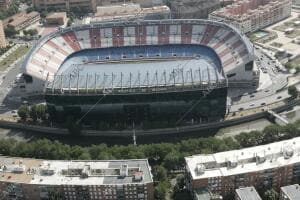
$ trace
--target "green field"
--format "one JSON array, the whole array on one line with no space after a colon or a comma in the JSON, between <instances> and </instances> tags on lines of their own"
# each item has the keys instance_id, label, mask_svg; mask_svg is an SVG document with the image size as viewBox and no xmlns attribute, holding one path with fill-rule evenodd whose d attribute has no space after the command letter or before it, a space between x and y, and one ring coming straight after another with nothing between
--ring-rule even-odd
<instances>
[{"instance_id":1,"label":"green field","mask_svg":"<svg viewBox=\"0 0 300 200\"><path fill-rule=\"evenodd\" d=\"M0 62L0 71L4 71L7 67L19 58L26 54L30 48L30 47L25 46L21 46L12 53Z\"/></svg>"}]
</instances>

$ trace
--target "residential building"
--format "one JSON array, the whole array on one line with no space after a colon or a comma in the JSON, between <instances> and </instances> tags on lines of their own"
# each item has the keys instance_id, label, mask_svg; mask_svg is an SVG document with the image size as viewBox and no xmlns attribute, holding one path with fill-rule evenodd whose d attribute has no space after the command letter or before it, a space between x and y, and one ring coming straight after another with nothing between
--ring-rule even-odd
<instances>
[{"instance_id":1,"label":"residential building","mask_svg":"<svg viewBox=\"0 0 300 200\"><path fill-rule=\"evenodd\" d=\"M282 187L281 188L280 192L280 196L279 200L299 200L300 198L300 189L299 184L293 184L295 185L290 185Z\"/></svg>"},{"instance_id":2,"label":"residential building","mask_svg":"<svg viewBox=\"0 0 300 200\"><path fill-rule=\"evenodd\" d=\"M53 12L55 13L51 13L46 16L45 21L46 19L46 24L49 25L63 25L67 23L67 16L66 12Z\"/></svg>"},{"instance_id":3,"label":"residential building","mask_svg":"<svg viewBox=\"0 0 300 200\"><path fill-rule=\"evenodd\" d=\"M171 17L171 13L169 7L165 6L159 6L148 8L143 8L138 4L122 4L124 5L119 5L107 6L97 7L97 12L93 18L91 19L91 23L110 21L130 20L143 19L147 20L162 19L168 19Z\"/></svg>"},{"instance_id":4,"label":"residential building","mask_svg":"<svg viewBox=\"0 0 300 200\"><path fill-rule=\"evenodd\" d=\"M76 9L76 12L78 8L79 9L83 11L81 12L95 12L96 10L96 0L57 0L53 1L43 0L32 0L33 5L36 9L43 10L55 10L68 11Z\"/></svg>"},{"instance_id":5,"label":"residential building","mask_svg":"<svg viewBox=\"0 0 300 200\"><path fill-rule=\"evenodd\" d=\"M33 12L27 13L25 11L16 14L10 17L4 19L3 22L3 26L5 27L10 26L14 27L17 31L21 30L34 23L38 22L40 19L40 15L38 12L34 11Z\"/></svg>"},{"instance_id":6,"label":"residential building","mask_svg":"<svg viewBox=\"0 0 300 200\"><path fill-rule=\"evenodd\" d=\"M4 10L9 8L12 2L12 0L0 0L0 10Z\"/></svg>"},{"instance_id":7,"label":"residential building","mask_svg":"<svg viewBox=\"0 0 300 200\"><path fill-rule=\"evenodd\" d=\"M249 32L253 32L284 19L291 15L291 0L236 0L234 3L223 8L217 10L209 14L209 19L220 21L224 21L231 24L235 26L245 33Z\"/></svg>"},{"instance_id":8,"label":"residential building","mask_svg":"<svg viewBox=\"0 0 300 200\"><path fill-rule=\"evenodd\" d=\"M209 14L219 8L220 8L220 0L174 0L170 2L172 15L174 18L187 19L207 19Z\"/></svg>"},{"instance_id":9,"label":"residential building","mask_svg":"<svg viewBox=\"0 0 300 200\"><path fill-rule=\"evenodd\" d=\"M246 187L240 188L235 190L235 200L262 200L261 198L254 187L252 186L248 187Z\"/></svg>"},{"instance_id":10,"label":"residential building","mask_svg":"<svg viewBox=\"0 0 300 200\"><path fill-rule=\"evenodd\" d=\"M134 160L118 160L98 161L94 160L84 161L45 160L30 159L22 158L0 157L0 193L4 196L3 199L23 199L27 200L50 199L55 195L58 200L60 196L67 200L76 199L99 199L148 200L153 200L153 182L150 167L147 160L142 159Z\"/></svg>"},{"instance_id":11,"label":"residential building","mask_svg":"<svg viewBox=\"0 0 300 200\"><path fill-rule=\"evenodd\" d=\"M0 48L3 48L7 46L7 42L5 36L3 24L1 19L0 21Z\"/></svg>"},{"instance_id":12,"label":"residential building","mask_svg":"<svg viewBox=\"0 0 300 200\"><path fill-rule=\"evenodd\" d=\"M118 5L134 3L132 4L138 4L143 8L158 6L160 6L164 5L163 0L96 0L97 2L96 1L97 6L107 6Z\"/></svg>"},{"instance_id":13,"label":"residential building","mask_svg":"<svg viewBox=\"0 0 300 200\"><path fill-rule=\"evenodd\" d=\"M197 189L206 188L213 193L222 195L225 199L234 193L235 189L242 187L246 187L253 186L257 189L264 189L272 187L279 192L281 186L288 185L300 180L300 137L299 137L288 140L254 147L211 154L194 155L185 158L186 164L186 186L193 194Z\"/></svg>"}]
</instances>

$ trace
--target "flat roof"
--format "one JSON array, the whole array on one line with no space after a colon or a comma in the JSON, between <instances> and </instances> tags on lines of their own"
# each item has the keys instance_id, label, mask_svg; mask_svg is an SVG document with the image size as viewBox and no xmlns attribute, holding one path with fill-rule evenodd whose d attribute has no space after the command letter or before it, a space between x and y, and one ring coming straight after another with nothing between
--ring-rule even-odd
<instances>
[{"instance_id":1,"label":"flat roof","mask_svg":"<svg viewBox=\"0 0 300 200\"><path fill-rule=\"evenodd\" d=\"M5 182L9 182L46 185L105 185L128 184L144 184L153 182L152 178L151 169L148 163L147 159L123 160L106 160L102 161L100 160L78 161L73 160L69 161L65 160L45 160L22 158L16 158L0 156L0 181Z\"/></svg>"},{"instance_id":2,"label":"flat roof","mask_svg":"<svg viewBox=\"0 0 300 200\"><path fill-rule=\"evenodd\" d=\"M235 190L236 191L236 195L238 195L239 199L242 200L262 200L261 198L253 186L249 187L240 188Z\"/></svg>"},{"instance_id":3,"label":"flat roof","mask_svg":"<svg viewBox=\"0 0 300 200\"><path fill-rule=\"evenodd\" d=\"M62 18L66 17L66 12L55 12L48 14L46 17L46 19L49 19L56 18L54 19L58 18Z\"/></svg>"},{"instance_id":4,"label":"flat roof","mask_svg":"<svg viewBox=\"0 0 300 200\"><path fill-rule=\"evenodd\" d=\"M292 185L281 187L281 192L285 194L288 198L288 200L299 200L300 198L300 189L299 184L295 184L293 185Z\"/></svg>"},{"instance_id":5,"label":"flat roof","mask_svg":"<svg viewBox=\"0 0 300 200\"><path fill-rule=\"evenodd\" d=\"M23 12L18 13L14 15L3 20L4 21L10 25L15 27L20 25L21 24L22 24L28 20L40 15L38 12L34 11L33 11L29 13Z\"/></svg>"},{"instance_id":6,"label":"flat roof","mask_svg":"<svg viewBox=\"0 0 300 200\"><path fill-rule=\"evenodd\" d=\"M187 169L191 174L193 179L201 179L213 177L229 176L234 175L253 172L262 171L268 169L276 168L297 163L300 163L300 137L295 138L279 142L253 147L236 150L229 151L212 154L203 154L190 156L185 158Z\"/></svg>"}]
</instances>

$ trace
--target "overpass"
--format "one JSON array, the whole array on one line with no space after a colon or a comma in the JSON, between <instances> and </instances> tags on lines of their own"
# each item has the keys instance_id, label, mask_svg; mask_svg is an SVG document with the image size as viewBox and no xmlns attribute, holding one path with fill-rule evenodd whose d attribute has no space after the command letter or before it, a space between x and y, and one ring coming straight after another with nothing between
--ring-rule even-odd
<instances>
[{"instance_id":1,"label":"overpass","mask_svg":"<svg viewBox=\"0 0 300 200\"><path fill-rule=\"evenodd\" d=\"M289 121L278 114L271 110L267 110L268 114L273 117L274 117L280 121L284 124L289 124Z\"/></svg>"}]
</instances>

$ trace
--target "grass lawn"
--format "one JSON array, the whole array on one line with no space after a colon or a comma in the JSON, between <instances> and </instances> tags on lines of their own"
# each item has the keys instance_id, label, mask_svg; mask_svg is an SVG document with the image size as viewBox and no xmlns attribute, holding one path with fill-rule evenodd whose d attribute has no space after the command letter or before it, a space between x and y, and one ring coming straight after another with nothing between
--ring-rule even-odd
<instances>
[{"instance_id":1,"label":"grass lawn","mask_svg":"<svg viewBox=\"0 0 300 200\"><path fill-rule=\"evenodd\" d=\"M17 49L7 57L0 62L0 71L4 71L7 67L19 58L26 54L30 48L31 47L21 46Z\"/></svg>"}]
</instances>

